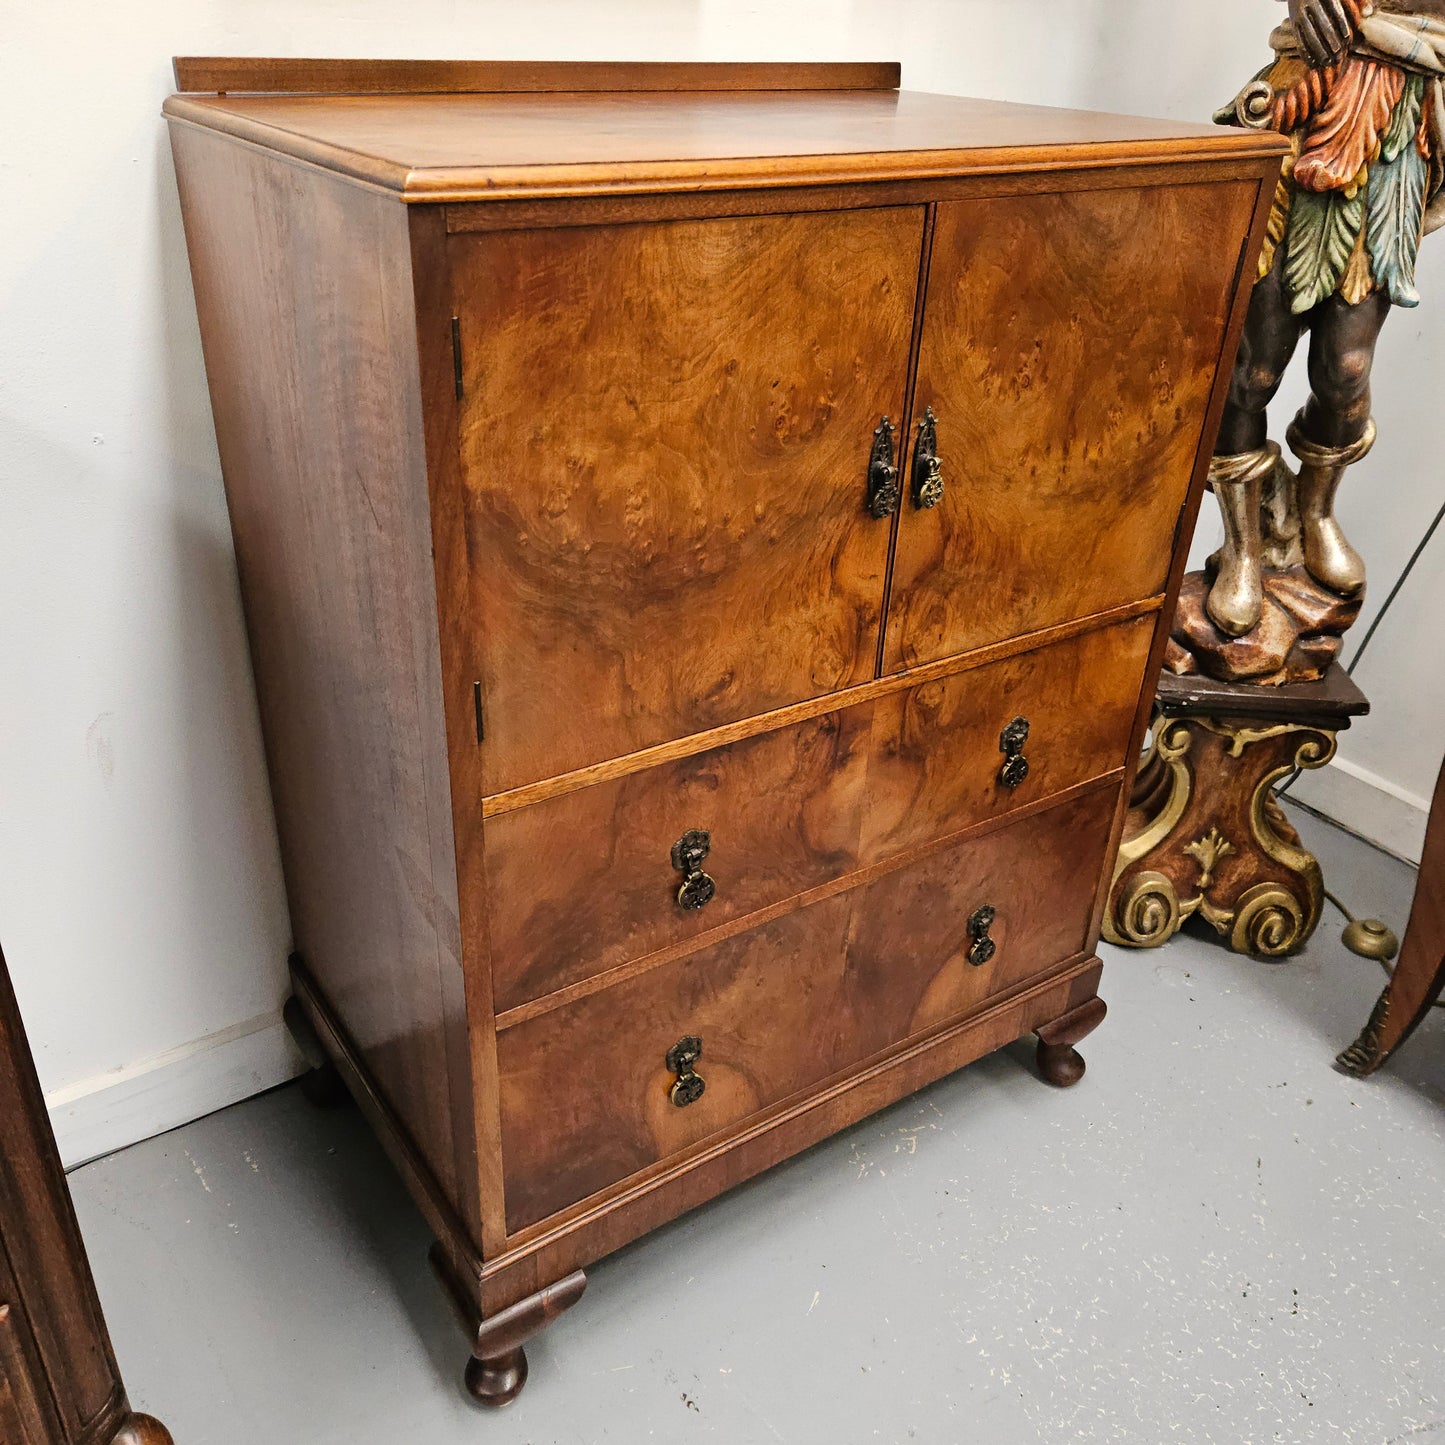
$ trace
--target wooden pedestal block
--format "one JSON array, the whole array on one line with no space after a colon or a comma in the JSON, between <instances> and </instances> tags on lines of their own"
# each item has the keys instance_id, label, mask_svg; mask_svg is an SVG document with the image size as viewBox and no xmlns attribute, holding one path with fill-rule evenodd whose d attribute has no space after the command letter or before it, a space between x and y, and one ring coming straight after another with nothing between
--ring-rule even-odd
<instances>
[{"instance_id":1,"label":"wooden pedestal block","mask_svg":"<svg viewBox=\"0 0 1445 1445\"><path fill-rule=\"evenodd\" d=\"M1275 799L1273 786L1293 770L1322 768L1335 755L1337 734L1369 705L1338 664L1319 683L1286 687L1261 687L1163 675L1160 680L1150 750L1135 782L1103 926L1104 938L1124 946L1157 947L1168 941L1191 915L1205 919L1237 952L1278 959L1301 949L1319 923L1325 888L1318 861L1306 850Z\"/></svg>"}]
</instances>

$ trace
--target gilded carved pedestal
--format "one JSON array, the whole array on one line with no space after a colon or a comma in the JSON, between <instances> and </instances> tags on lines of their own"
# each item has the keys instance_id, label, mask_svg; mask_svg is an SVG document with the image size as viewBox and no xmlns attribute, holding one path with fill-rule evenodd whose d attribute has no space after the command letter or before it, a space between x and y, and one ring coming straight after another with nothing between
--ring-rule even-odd
<instances>
[{"instance_id":1,"label":"gilded carved pedestal","mask_svg":"<svg viewBox=\"0 0 1445 1445\"><path fill-rule=\"evenodd\" d=\"M1167 674L1161 679L1150 751L1136 782L1104 920L1103 935L1114 944L1151 948L1167 942L1189 917L1199 915L1238 952L1264 958L1282 958L1300 949L1318 925L1324 899L1322 872L1275 801L1273 787L1295 770L1323 767L1334 755L1337 735L1368 703L1337 667L1321 683L1283 690L1176 678Z\"/></svg>"}]
</instances>

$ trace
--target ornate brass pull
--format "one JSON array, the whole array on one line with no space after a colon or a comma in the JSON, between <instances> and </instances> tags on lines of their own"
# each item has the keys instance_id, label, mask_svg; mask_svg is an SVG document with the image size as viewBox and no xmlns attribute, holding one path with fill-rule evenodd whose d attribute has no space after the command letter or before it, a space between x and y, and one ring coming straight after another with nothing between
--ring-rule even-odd
<instances>
[{"instance_id":1,"label":"ornate brass pull","mask_svg":"<svg viewBox=\"0 0 1445 1445\"><path fill-rule=\"evenodd\" d=\"M898 471L894 456L894 427L886 415L875 430L868 472L868 510L873 517L880 519L891 516L897 509L900 498Z\"/></svg>"},{"instance_id":2,"label":"ornate brass pull","mask_svg":"<svg viewBox=\"0 0 1445 1445\"><path fill-rule=\"evenodd\" d=\"M671 848L672 867L685 875L676 895L678 905L686 910L695 911L705 906L715 896L716 884L712 877L702 870L701 865L710 852L710 834L705 830L696 829L687 831Z\"/></svg>"},{"instance_id":3,"label":"ornate brass pull","mask_svg":"<svg viewBox=\"0 0 1445 1445\"><path fill-rule=\"evenodd\" d=\"M669 1093L674 1106L685 1107L697 1101L705 1093L706 1084L704 1079L695 1072L695 1065L701 1056L703 1047L702 1040L696 1036L685 1036L668 1051L665 1061L667 1069L677 1075Z\"/></svg>"},{"instance_id":4,"label":"ornate brass pull","mask_svg":"<svg viewBox=\"0 0 1445 1445\"><path fill-rule=\"evenodd\" d=\"M1001 785L1010 789L1018 788L1029 776L1030 764L1023 751L1030 733L1030 724L1027 718L1019 716L1006 725L1000 736L999 749L1005 756L1005 760L999 771L998 780Z\"/></svg>"},{"instance_id":5,"label":"ornate brass pull","mask_svg":"<svg viewBox=\"0 0 1445 1445\"><path fill-rule=\"evenodd\" d=\"M973 941L968 952L969 963L977 967L985 966L995 955L997 948L996 943L988 934L996 918L995 907L984 905L975 911L968 920L967 929Z\"/></svg>"},{"instance_id":6,"label":"ornate brass pull","mask_svg":"<svg viewBox=\"0 0 1445 1445\"><path fill-rule=\"evenodd\" d=\"M937 453L936 418L931 406L926 408L923 420L919 424L914 451L913 474L913 500L917 509L931 509L941 501L945 491L940 460Z\"/></svg>"}]
</instances>

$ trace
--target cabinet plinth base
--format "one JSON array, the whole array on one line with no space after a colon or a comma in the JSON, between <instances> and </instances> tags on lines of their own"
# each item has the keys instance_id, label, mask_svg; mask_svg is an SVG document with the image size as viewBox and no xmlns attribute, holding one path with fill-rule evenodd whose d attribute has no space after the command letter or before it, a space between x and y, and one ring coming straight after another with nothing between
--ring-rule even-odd
<instances>
[{"instance_id":1,"label":"cabinet plinth base","mask_svg":"<svg viewBox=\"0 0 1445 1445\"><path fill-rule=\"evenodd\" d=\"M1293 770L1322 768L1335 754L1338 733L1369 705L1337 665L1323 683L1296 687L1263 687L1164 677L1160 681L1150 750L1136 780L1103 922L1103 935L1111 944L1152 948L1166 943L1190 916L1203 917L1236 952L1260 958L1283 958L1300 950L1318 925L1325 897L1321 868L1285 816L1274 795L1273 786Z\"/></svg>"}]
</instances>

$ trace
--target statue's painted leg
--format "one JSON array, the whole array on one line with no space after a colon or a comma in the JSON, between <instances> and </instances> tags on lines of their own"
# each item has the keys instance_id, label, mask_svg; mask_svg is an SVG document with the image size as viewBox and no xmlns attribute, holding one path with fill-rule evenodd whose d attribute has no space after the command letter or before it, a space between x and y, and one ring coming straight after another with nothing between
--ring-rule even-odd
<instances>
[{"instance_id":1,"label":"statue's painted leg","mask_svg":"<svg viewBox=\"0 0 1445 1445\"><path fill-rule=\"evenodd\" d=\"M1268 447L1234 456L1216 456L1211 460L1210 479L1224 524L1225 544L1214 557L1217 572L1205 604L1210 618L1221 631L1232 637L1244 636L1259 623L1263 607L1261 497L1264 478L1273 470L1278 452Z\"/></svg>"},{"instance_id":2,"label":"statue's painted leg","mask_svg":"<svg viewBox=\"0 0 1445 1445\"><path fill-rule=\"evenodd\" d=\"M1267 439L1267 409L1275 396L1304 329L1304 319L1294 314L1283 274L1284 251L1281 247L1275 265L1254 287L1233 371L1216 448L1221 456L1241 455L1263 449Z\"/></svg>"},{"instance_id":3,"label":"statue's painted leg","mask_svg":"<svg viewBox=\"0 0 1445 1445\"><path fill-rule=\"evenodd\" d=\"M1334 513L1334 501L1347 468L1367 455L1377 436L1373 421L1367 421L1365 433L1356 442L1344 447L1320 447L1303 434L1299 419L1288 430L1288 445L1301 462L1297 484L1305 565L1314 580L1344 598L1354 598L1364 589L1366 574L1364 561L1346 537Z\"/></svg>"},{"instance_id":4,"label":"statue's painted leg","mask_svg":"<svg viewBox=\"0 0 1445 1445\"><path fill-rule=\"evenodd\" d=\"M1368 453L1376 435L1371 415L1370 382L1377 340L1391 306L1385 292L1376 292L1353 306L1336 294L1314 310L1309 321L1311 336L1309 367L1312 395L1288 432L1289 445L1301 462L1298 491L1305 565L1316 581L1345 598L1357 596L1365 584L1365 566L1346 538L1334 514L1334 502L1345 470Z\"/></svg>"}]
</instances>

